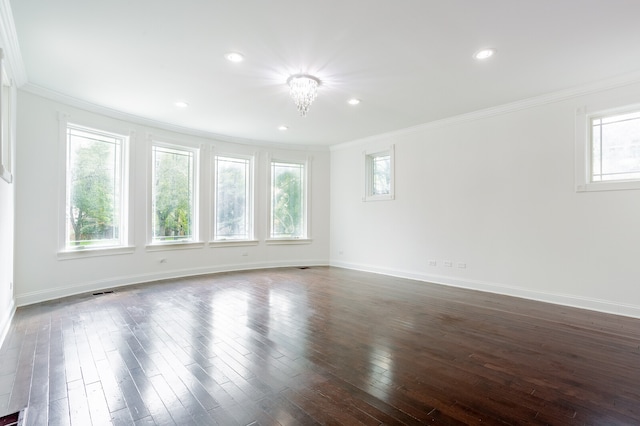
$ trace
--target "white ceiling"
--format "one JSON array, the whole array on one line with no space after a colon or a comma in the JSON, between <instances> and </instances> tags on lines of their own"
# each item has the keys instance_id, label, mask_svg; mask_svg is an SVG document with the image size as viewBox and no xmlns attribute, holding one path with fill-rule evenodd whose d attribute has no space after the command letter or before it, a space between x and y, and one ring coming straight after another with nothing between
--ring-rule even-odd
<instances>
[{"instance_id":1,"label":"white ceiling","mask_svg":"<svg viewBox=\"0 0 640 426\"><path fill-rule=\"evenodd\" d=\"M306 0L93 0L11 0L11 6L29 86L51 90L89 103L141 117L202 132L262 142L313 145L333 145L640 71L640 0L337 0L312 1ZM287 77L300 72L313 74L324 82L306 118L300 117L288 94ZM474 52L485 47L497 48L497 55L483 63L471 58ZM247 58L241 63L231 63L223 57L229 51L241 52ZM363 101L354 107L345 102L353 96ZM190 106L181 110L173 104L184 99ZM290 127L285 133L277 128L283 124Z\"/></svg>"}]
</instances>

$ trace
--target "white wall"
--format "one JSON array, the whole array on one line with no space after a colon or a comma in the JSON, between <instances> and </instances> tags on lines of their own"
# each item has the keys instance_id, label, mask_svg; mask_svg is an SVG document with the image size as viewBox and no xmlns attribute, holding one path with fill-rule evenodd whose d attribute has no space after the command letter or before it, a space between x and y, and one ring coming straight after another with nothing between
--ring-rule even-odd
<instances>
[{"instance_id":1,"label":"white wall","mask_svg":"<svg viewBox=\"0 0 640 426\"><path fill-rule=\"evenodd\" d=\"M29 92L19 91L16 203L15 286L17 305L22 305L72 294L162 278L238 269L284 266L328 264L329 244L329 151L302 152L257 146L244 146L156 129L104 116L62 104ZM256 194L259 206L257 218L259 244L255 246L214 248L207 246L196 249L150 252L145 249L147 232L146 212L147 204L147 142L146 137L148 133L164 139L204 144L228 152L252 150L258 154L256 174ZM59 159L59 116L60 112L70 115L69 121L99 127L135 130L135 136L132 141L134 186L134 216L133 227L135 252L131 254L62 260L57 256L60 221L58 214L60 198L59 172L64 166ZM267 188L265 179L268 169L265 164L268 152L283 158L289 155L309 155L313 156L311 168L311 244L289 245L265 245ZM159 263L164 258L167 263Z\"/></svg>"},{"instance_id":2,"label":"white wall","mask_svg":"<svg viewBox=\"0 0 640 426\"><path fill-rule=\"evenodd\" d=\"M331 158L331 265L401 276L640 317L640 190L579 193L575 191L574 166L576 108L583 107L640 104L640 83L558 100L558 96L545 98L553 102L523 102L494 115L484 112L387 135L332 147ZM395 201L363 202L363 150L395 143ZM453 261L453 267L446 267L444 261ZM436 260L436 266L429 266L428 260ZM466 268L459 268L458 263L466 263Z\"/></svg>"}]
</instances>

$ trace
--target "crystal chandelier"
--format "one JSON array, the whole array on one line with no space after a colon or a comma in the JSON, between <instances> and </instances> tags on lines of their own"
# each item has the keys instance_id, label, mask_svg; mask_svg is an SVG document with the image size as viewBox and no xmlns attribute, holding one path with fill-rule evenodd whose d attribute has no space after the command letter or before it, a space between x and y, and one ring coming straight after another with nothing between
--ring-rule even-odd
<instances>
[{"instance_id":1,"label":"crystal chandelier","mask_svg":"<svg viewBox=\"0 0 640 426\"><path fill-rule=\"evenodd\" d=\"M287 83L290 89L290 94L298 110L303 117L306 115L311 104L315 99L317 95L317 91L318 87L321 83L319 79L313 76L306 74L295 74L288 78Z\"/></svg>"}]
</instances>

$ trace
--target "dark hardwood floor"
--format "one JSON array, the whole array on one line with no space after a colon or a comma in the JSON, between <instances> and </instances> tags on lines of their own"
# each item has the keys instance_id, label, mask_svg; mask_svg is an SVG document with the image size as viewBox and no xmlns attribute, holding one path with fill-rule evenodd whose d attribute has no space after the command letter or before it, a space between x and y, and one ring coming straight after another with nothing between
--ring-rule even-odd
<instances>
[{"instance_id":1,"label":"dark hardwood floor","mask_svg":"<svg viewBox=\"0 0 640 426\"><path fill-rule=\"evenodd\" d=\"M0 353L0 416L27 408L27 425L175 424L179 425L400 424L514 424L599 425L640 424L640 320L336 268L316 267L307 269L292 268L219 274L157 282L116 289L114 293L80 296L19 308Z\"/></svg>"}]
</instances>

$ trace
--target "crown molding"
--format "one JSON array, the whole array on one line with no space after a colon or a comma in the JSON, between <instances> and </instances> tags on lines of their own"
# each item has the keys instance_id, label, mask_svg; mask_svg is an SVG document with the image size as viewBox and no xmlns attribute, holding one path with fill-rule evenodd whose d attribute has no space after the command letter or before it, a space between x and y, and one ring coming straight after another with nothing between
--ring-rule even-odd
<instances>
[{"instance_id":1,"label":"crown molding","mask_svg":"<svg viewBox=\"0 0 640 426\"><path fill-rule=\"evenodd\" d=\"M526 99L446 118L394 131L371 136L347 142L332 145L328 148L333 151L346 149L382 140L392 139L397 137L409 135L431 129L448 126L483 119L531 108L554 103L590 94L638 83L640 83L640 71L615 77L580 86Z\"/></svg>"},{"instance_id":2,"label":"crown molding","mask_svg":"<svg viewBox=\"0 0 640 426\"><path fill-rule=\"evenodd\" d=\"M26 84L28 80L19 45L10 4L9 0L0 0L0 41L5 52L6 63L10 71L11 78L14 80L16 87L20 87Z\"/></svg>"},{"instance_id":3,"label":"crown molding","mask_svg":"<svg viewBox=\"0 0 640 426\"><path fill-rule=\"evenodd\" d=\"M269 142L242 138L219 134L185 127L139 116L89 102L55 91L31 83L27 83L19 90L29 93L75 108L123 121L148 127L196 137L204 139L230 143L241 145L256 146L267 148L315 152L328 152L329 146L301 145Z\"/></svg>"}]
</instances>

